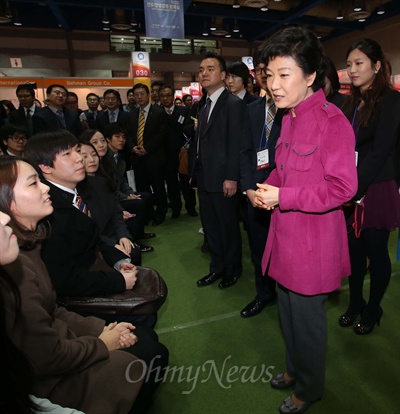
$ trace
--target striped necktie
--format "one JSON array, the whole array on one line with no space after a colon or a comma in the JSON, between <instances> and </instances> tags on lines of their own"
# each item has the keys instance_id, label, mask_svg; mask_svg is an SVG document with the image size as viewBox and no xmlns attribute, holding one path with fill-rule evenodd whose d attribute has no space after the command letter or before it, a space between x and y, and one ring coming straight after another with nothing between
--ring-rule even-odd
<instances>
[{"instance_id":1,"label":"striped necktie","mask_svg":"<svg viewBox=\"0 0 400 414\"><path fill-rule=\"evenodd\" d=\"M276 113L276 109L277 109L274 103L272 101L272 103L268 105L268 108L266 116L266 140L269 137L273 124Z\"/></svg>"},{"instance_id":2,"label":"striped necktie","mask_svg":"<svg viewBox=\"0 0 400 414\"><path fill-rule=\"evenodd\" d=\"M142 109L141 108L140 115L138 128L137 137L137 145L139 146L143 146L143 137L145 122L144 110Z\"/></svg>"},{"instance_id":3,"label":"striped necktie","mask_svg":"<svg viewBox=\"0 0 400 414\"><path fill-rule=\"evenodd\" d=\"M92 215L88 207L84 201L83 200L81 196L77 195L75 200L77 208L91 219Z\"/></svg>"},{"instance_id":4,"label":"striped necktie","mask_svg":"<svg viewBox=\"0 0 400 414\"><path fill-rule=\"evenodd\" d=\"M58 117L59 123L62 129L66 129L66 124L63 110L60 109L56 111Z\"/></svg>"},{"instance_id":5,"label":"striped necktie","mask_svg":"<svg viewBox=\"0 0 400 414\"><path fill-rule=\"evenodd\" d=\"M116 121L115 118L115 113L114 111L110 111L109 114L110 114L109 121L110 123L114 123Z\"/></svg>"}]
</instances>

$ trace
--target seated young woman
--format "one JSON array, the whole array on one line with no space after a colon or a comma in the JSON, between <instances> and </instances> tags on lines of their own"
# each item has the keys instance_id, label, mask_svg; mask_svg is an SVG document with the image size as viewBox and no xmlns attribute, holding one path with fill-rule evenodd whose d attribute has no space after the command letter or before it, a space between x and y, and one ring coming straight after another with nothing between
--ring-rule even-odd
<instances>
[{"instance_id":1,"label":"seated young woman","mask_svg":"<svg viewBox=\"0 0 400 414\"><path fill-rule=\"evenodd\" d=\"M86 172L86 179L77 185L79 193L85 196L90 209L91 186L96 186L102 189L102 196L101 200L95 200L97 205L102 207L99 209L91 209L92 219L95 220L100 232L101 238L106 244L116 247L130 257L133 264L137 265L141 265L141 251L138 246L133 243L136 234L131 234L123 217L123 211L109 182L103 175L95 175L99 168L99 164L100 160L97 152L93 145L81 142L80 150L83 160Z\"/></svg>"},{"instance_id":2,"label":"seated young woman","mask_svg":"<svg viewBox=\"0 0 400 414\"><path fill-rule=\"evenodd\" d=\"M7 316L5 330L14 345L24 353L29 362L34 375L32 393L38 397L47 398L55 404L76 408L88 414L109 413L144 413L150 404L168 361L168 350L160 343L154 331L124 322L105 325L104 320L93 317L84 317L57 306L55 292L45 266L40 257L41 241L46 237L48 229L43 220L54 210L48 193L49 187L41 183L35 170L30 164L15 157L0 157L0 211L11 217L10 226L15 235L10 237L10 244L17 237L21 250L15 262L5 266L5 271L11 276L19 291L20 301L9 286L0 280ZM146 365L153 368L146 375Z\"/></svg>"},{"instance_id":3,"label":"seated young woman","mask_svg":"<svg viewBox=\"0 0 400 414\"><path fill-rule=\"evenodd\" d=\"M144 233L144 226L153 218L152 197L150 193L137 193L130 187L124 175L126 167L122 157L118 157L118 166L111 154L111 150L109 150L107 140L100 131L92 129L87 129L79 137L81 143L92 144L95 148L98 154L100 161L100 169L94 174L106 177L109 181L111 186L116 193L117 198L123 209L124 218L136 244L140 247L142 253L150 252L154 250L151 246L144 245L139 239L149 239L157 236L153 233Z\"/></svg>"}]
</instances>

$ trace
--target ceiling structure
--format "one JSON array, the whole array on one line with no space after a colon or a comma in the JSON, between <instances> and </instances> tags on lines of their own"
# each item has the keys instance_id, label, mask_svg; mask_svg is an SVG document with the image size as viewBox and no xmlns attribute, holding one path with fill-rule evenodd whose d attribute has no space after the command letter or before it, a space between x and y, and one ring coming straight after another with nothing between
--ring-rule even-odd
<instances>
[{"instance_id":1,"label":"ceiling structure","mask_svg":"<svg viewBox=\"0 0 400 414\"><path fill-rule=\"evenodd\" d=\"M185 19L185 37L190 38L204 38L203 33L208 32L208 38L221 38L228 32L234 38L246 39L250 41L263 40L284 24L296 24L312 30L324 41L355 31L362 31L369 25L400 14L400 0L312 0L308 1L290 0L183 0ZM0 27L10 26L10 28L19 23L25 28L59 29L67 32L87 30L92 31L103 31L103 27L110 28L113 33L132 33L135 29L137 34L145 35L145 23L143 5L144 0L0 0ZM217 31L209 32L210 23L217 24ZM359 4L362 10L354 13L354 7ZM110 22L109 25L102 23L107 17ZM365 22L358 19L366 17ZM384 14L377 13L383 10ZM240 30L234 32L234 28Z\"/></svg>"}]
</instances>

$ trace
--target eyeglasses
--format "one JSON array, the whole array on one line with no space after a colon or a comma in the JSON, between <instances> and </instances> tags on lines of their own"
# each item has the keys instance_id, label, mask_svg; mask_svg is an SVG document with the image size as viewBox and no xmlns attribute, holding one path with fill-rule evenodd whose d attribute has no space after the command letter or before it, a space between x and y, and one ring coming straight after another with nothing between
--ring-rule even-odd
<instances>
[{"instance_id":1,"label":"eyeglasses","mask_svg":"<svg viewBox=\"0 0 400 414\"><path fill-rule=\"evenodd\" d=\"M11 136L12 135L8 136L8 139L10 139L15 142L23 141L27 141L27 137L24 135L15 135Z\"/></svg>"},{"instance_id":2,"label":"eyeglasses","mask_svg":"<svg viewBox=\"0 0 400 414\"><path fill-rule=\"evenodd\" d=\"M65 96L63 97L67 96L67 93L64 91L56 90L52 90L52 93L56 94L58 96Z\"/></svg>"},{"instance_id":3,"label":"eyeglasses","mask_svg":"<svg viewBox=\"0 0 400 414\"><path fill-rule=\"evenodd\" d=\"M26 99L33 98L32 95L28 94L23 94L25 95L17 95L17 98L20 99Z\"/></svg>"},{"instance_id":4,"label":"eyeglasses","mask_svg":"<svg viewBox=\"0 0 400 414\"><path fill-rule=\"evenodd\" d=\"M254 68L253 72L258 75L262 73L267 74L267 67L257 67L255 68Z\"/></svg>"},{"instance_id":5,"label":"eyeglasses","mask_svg":"<svg viewBox=\"0 0 400 414\"><path fill-rule=\"evenodd\" d=\"M169 94L160 94L159 97L162 98L172 97L174 95L171 93L167 93Z\"/></svg>"}]
</instances>

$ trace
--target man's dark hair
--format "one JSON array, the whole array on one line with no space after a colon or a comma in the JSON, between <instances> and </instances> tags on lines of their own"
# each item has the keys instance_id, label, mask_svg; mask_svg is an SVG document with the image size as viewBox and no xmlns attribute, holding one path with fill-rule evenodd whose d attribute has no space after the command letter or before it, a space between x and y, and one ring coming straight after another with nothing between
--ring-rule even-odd
<instances>
[{"instance_id":1,"label":"man's dark hair","mask_svg":"<svg viewBox=\"0 0 400 414\"><path fill-rule=\"evenodd\" d=\"M210 58L216 59L219 63L220 68L221 72L227 72L227 68L225 60L222 56L214 52L207 52L202 55L202 60Z\"/></svg>"},{"instance_id":2,"label":"man's dark hair","mask_svg":"<svg viewBox=\"0 0 400 414\"><path fill-rule=\"evenodd\" d=\"M149 94L150 92L148 86L144 84L140 83L137 84L136 83L132 89L134 93L137 89L145 89L146 93Z\"/></svg>"},{"instance_id":3,"label":"man's dark hair","mask_svg":"<svg viewBox=\"0 0 400 414\"><path fill-rule=\"evenodd\" d=\"M96 97L98 100L100 99L98 95L94 93L89 93L88 95L87 93L86 100L86 101L92 96Z\"/></svg>"},{"instance_id":4,"label":"man's dark hair","mask_svg":"<svg viewBox=\"0 0 400 414\"><path fill-rule=\"evenodd\" d=\"M67 94L67 98L69 97L73 97L77 99L78 101L78 95L74 92L68 92Z\"/></svg>"},{"instance_id":5,"label":"man's dark hair","mask_svg":"<svg viewBox=\"0 0 400 414\"><path fill-rule=\"evenodd\" d=\"M7 140L8 137L13 135L16 133L22 133L26 135L28 138L28 133L27 128L23 125L18 124L6 123L0 129L0 135L1 145L3 142L3 140Z\"/></svg>"},{"instance_id":6,"label":"man's dark hair","mask_svg":"<svg viewBox=\"0 0 400 414\"><path fill-rule=\"evenodd\" d=\"M58 84L53 84L49 86L48 86L46 90L46 93L47 95L51 94L52 90L57 87L60 88L64 89L64 90L68 95L68 91L66 87L62 85Z\"/></svg>"},{"instance_id":7,"label":"man's dark hair","mask_svg":"<svg viewBox=\"0 0 400 414\"><path fill-rule=\"evenodd\" d=\"M161 93L161 91L167 89L171 89L172 93L175 94L175 89L170 85L164 85L160 88L159 93Z\"/></svg>"},{"instance_id":8,"label":"man's dark hair","mask_svg":"<svg viewBox=\"0 0 400 414\"><path fill-rule=\"evenodd\" d=\"M188 98L191 97L193 99L192 95L188 94L184 95L182 99L183 103L185 103Z\"/></svg>"},{"instance_id":9,"label":"man's dark hair","mask_svg":"<svg viewBox=\"0 0 400 414\"><path fill-rule=\"evenodd\" d=\"M131 92L132 94L133 92L133 88L129 88L131 89L128 89L126 94L128 98L128 96Z\"/></svg>"},{"instance_id":10,"label":"man's dark hair","mask_svg":"<svg viewBox=\"0 0 400 414\"><path fill-rule=\"evenodd\" d=\"M151 88L155 87L153 86L159 86L161 87L165 84L161 81L153 81L151 84Z\"/></svg>"},{"instance_id":11,"label":"man's dark hair","mask_svg":"<svg viewBox=\"0 0 400 414\"><path fill-rule=\"evenodd\" d=\"M113 94L117 97L117 98L121 103L121 98L120 94L117 90L113 89L108 89L104 92L103 96L105 99L106 95Z\"/></svg>"},{"instance_id":12,"label":"man's dark hair","mask_svg":"<svg viewBox=\"0 0 400 414\"><path fill-rule=\"evenodd\" d=\"M124 134L126 133L126 129L120 124L117 122L115 123L111 123L107 125L104 129L103 134L106 139L111 140L112 136L118 134Z\"/></svg>"},{"instance_id":13,"label":"man's dark hair","mask_svg":"<svg viewBox=\"0 0 400 414\"><path fill-rule=\"evenodd\" d=\"M27 83L18 85L17 89L16 90L16 94L17 96L19 92L23 90L25 90L33 97L35 97L35 92L33 86L30 84L25 84Z\"/></svg>"},{"instance_id":14,"label":"man's dark hair","mask_svg":"<svg viewBox=\"0 0 400 414\"><path fill-rule=\"evenodd\" d=\"M39 163L50 167L54 167L54 161L57 155L61 152L72 148L78 144L78 140L71 132L61 129L47 129L32 136L24 147L24 158L34 166L38 170Z\"/></svg>"}]
</instances>

